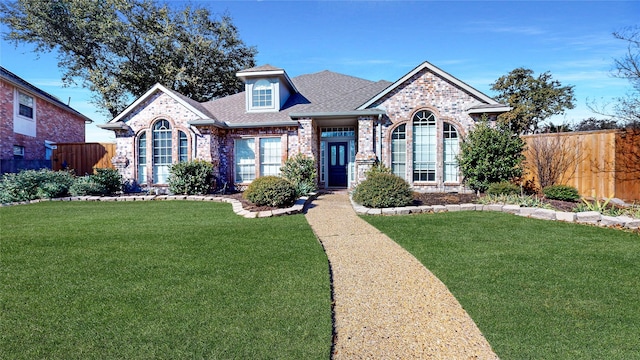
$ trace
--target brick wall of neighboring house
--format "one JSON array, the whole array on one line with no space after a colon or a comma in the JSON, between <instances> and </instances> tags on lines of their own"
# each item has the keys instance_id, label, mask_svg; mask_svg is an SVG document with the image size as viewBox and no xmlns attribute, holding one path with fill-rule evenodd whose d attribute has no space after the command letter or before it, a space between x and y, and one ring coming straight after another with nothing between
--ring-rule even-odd
<instances>
[{"instance_id":1,"label":"brick wall of neighboring house","mask_svg":"<svg viewBox=\"0 0 640 360\"><path fill-rule=\"evenodd\" d=\"M388 120L382 130L383 157L386 166L391 166L391 132L400 124L410 121L413 115L420 110L432 111L438 120L437 127L438 134L442 132L442 121L454 124L461 138L473 126L474 121L466 110L480 100L446 80L426 69L416 74L400 86L377 102L371 107L380 105L386 109ZM423 187L441 191L453 191L461 188L457 184L446 186L442 180L442 171L437 171L437 184L433 184ZM437 141L437 153L442 154L443 142ZM408 135L407 140L407 149L411 149L414 141ZM442 159L438 158L437 168L442 170Z\"/></svg>"},{"instance_id":2,"label":"brick wall of neighboring house","mask_svg":"<svg viewBox=\"0 0 640 360\"><path fill-rule=\"evenodd\" d=\"M13 159L13 111L14 113L13 100L14 88L4 81L0 80L0 159Z\"/></svg>"},{"instance_id":3,"label":"brick wall of neighboring house","mask_svg":"<svg viewBox=\"0 0 640 360\"><path fill-rule=\"evenodd\" d=\"M13 145L24 146L24 161L45 160L45 141L56 142L85 142L85 119L74 113L70 112L39 97L35 96L35 110L36 132L35 137L16 133L13 132L14 104L14 86L9 83L2 81L0 93L0 129L1 133L0 150L0 159L7 160L13 159ZM28 92L31 96L33 93Z\"/></svg>"}]
</instances>

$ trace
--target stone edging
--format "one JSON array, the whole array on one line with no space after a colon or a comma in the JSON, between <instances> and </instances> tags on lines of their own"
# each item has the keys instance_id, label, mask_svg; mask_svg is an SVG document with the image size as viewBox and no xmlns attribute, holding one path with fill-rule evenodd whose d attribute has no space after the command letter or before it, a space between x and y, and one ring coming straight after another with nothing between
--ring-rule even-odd
<instances>
[{"instance_id":1,"label":"stone edging","mask_svg":"<svg viewBox=\"0 0 640 360\"><path fill-rule=\"evenodd\" d=\"M128 201L150 201L173 200L208 201L231 203L234 213L245 218L261 218L277 216L298 214L303 213L304 209L318 196L315 192L308 195L297 199L292 207L279 209L256 212L252 212L244 209L241 202L235 199L213 195L137 195L110 197L108 196L82 196L58 198L46 199L37 199L29 201L1 204L0 207L54 201L96 201L105 202Z\"/></svg>"},{"instance_id":2,"label":"stone edging","mask_svg":"<svg viewBox=\"0 0 640 360\"><path fill-rule=\"evenodd\" d=\"M595 211L579 212L577 213L551 210L547 209L531 207L522 207L518 205L492 204L488 205L476 204L445 205L423 206L415 206L391 208L368 208L356 203L351 199L352 206L358 215L399 215L423 213L431 213L461 211L492 211L503 212L526 217L548 220L554 220L582 224L589 224L604 227L620 227L632 230L638 230L640 227L640 220L626 216L621 216L615 217L603 215Z\"/></svg>"}]
</instances>

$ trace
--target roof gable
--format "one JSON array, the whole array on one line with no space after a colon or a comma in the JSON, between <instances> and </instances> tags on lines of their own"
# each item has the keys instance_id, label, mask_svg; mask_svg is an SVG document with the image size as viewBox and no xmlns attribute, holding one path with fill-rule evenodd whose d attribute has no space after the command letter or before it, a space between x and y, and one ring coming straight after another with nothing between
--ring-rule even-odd
<instances>
[{"instance_id":1,"label":"roof gable","mask_svg":"<svg viewBox=\"0 0 640 360\"><path fill-rule=\"evenodd\" d=\"M381 99L385 96L401 86L415 75L426 69L436 75L446 80L485 103L493 108L505 108L504 106L485 94L467 84L439 68L429 62L425 61L401 78L373 97L357 108L360 110L366 109Z\"/></svg>"},{"instance_id":2,"label":"roof gable","mask_svg":"<svg viewBox=\"0 0 640 360\"><path fill-rule=\"evenodd\" d=\"M183 95L177 92L167 88L157 82L154 86L141 96L118 115L108 123L113 123L120 122L137 107L156 92L162 92L166 94L201 118L204 119L210 119L215 120L202 104Z\"/></svg>"}]
</instances>

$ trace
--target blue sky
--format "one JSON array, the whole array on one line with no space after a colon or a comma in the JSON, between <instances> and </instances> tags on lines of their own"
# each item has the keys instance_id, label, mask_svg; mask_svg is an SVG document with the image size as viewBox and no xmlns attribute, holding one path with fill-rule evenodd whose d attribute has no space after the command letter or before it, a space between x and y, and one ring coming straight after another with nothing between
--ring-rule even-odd
<instances>
[{"instance_id":1,"label":"blue sky","mask_svg":"<svg viewBox=\"0 0 640 360\"><path fill-rule=\"evenodd\" d=\"M602 117L588 110L587 99L605 103L626 93L631 88L627 81L610 77L613 59L621 57L626 51L626 43L613 38L612 32L640 23L640 1L518 1L514 2L456 1L443 2L427 1L203 1L191 0L196 4L207 7L217 14L229 12L244 42L258 48L257 63L283 67L291 77L303 74L329 70L372 80L395 81L426 60L488 95L495 96L489 86L499 77L518 67L530 68L537 74L548 71L564 85L575 85L576 109L568 111L565 116L552 119L555 123L576 122L591 116ZM83 88L63 88L55 53L34 54L31 46L20 45L16 48L3 40L0 44L0 63L11 71L66 102L71 98L70 105L100 124L110 120L103 114L97 112L89 102L90 94ZM87 141L113 141L113 133L87 125ZM176 6L183 6L188 2L170 1Z\"/></svg>"}]
</instances>

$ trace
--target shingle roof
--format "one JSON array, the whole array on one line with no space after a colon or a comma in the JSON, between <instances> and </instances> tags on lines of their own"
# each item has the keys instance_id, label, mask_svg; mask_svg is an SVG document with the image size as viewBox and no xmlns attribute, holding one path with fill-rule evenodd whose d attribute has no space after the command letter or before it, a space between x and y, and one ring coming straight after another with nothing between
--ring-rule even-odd
<instances>
[{"instance_id":1,"label":"shingle roof","mask_svg":"<svg viewBox=\"0 0 640 360\"><path fill-rule=\"evenodd\" d=\"M316 73L304 75L293 78L292 81L299 92L291 96L279 112L249 113L245 111L245 92L240 93L211 101L201 104L215 119L231 124L251 124L286 123L297 124L291 119L290 114L296 114L330 112L341 112L354 111L367 100L371 98L390 85L392 83L385 81L372 82L368 80L329 71L324 71ZM255 71L264 71L264 69Z\"/></svg>"},{"instance_id":2,"label":"shingle roof","mask_svg":"<svg viewBox=\"0 0 640 360\"><path fill-rule=\"evenodd\" d=\"M64 109L65 110L83 118L88 122L92 122L94 121L69 106L60 101L58 98L50 94L43 90L38 88L5 68L0 66L0 77L15 85L33 93L35 95L51 103Z\"/></svg>"},{"instance_id":3,"label":"shingle roof","mask_svg":"<svg viewBox=\"0 0 640 360\"><path fill-rule=\"evenodd\" d=\"M273 66L269 64L265 64L265 65L258 66L240 71L242 73L247 72L251 72L270 71L277 71L284 70L284 69L276 67Z\"/></svg>"}]
</instances>

